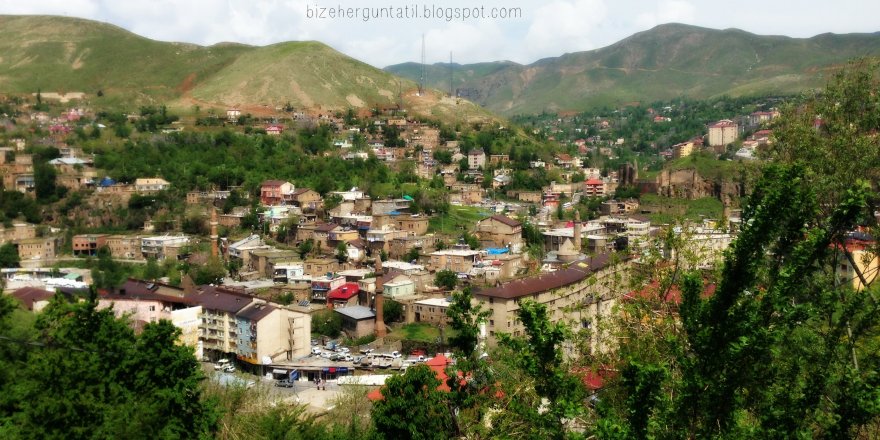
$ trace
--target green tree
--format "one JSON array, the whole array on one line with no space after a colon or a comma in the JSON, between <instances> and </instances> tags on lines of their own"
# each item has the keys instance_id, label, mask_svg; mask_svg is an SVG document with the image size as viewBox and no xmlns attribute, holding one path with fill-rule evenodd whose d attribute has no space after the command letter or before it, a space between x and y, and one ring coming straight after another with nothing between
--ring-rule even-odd
<instances>
[{"instance_id":1,"label":"green tree","mask_svg":"<svg viewBox=\"0 0 880 440\"><path fill-rule=\"evenodd\" d=\"M421 248L419 248L413 247L408 250L404 257L404 260L408 262L417 261L418 261L421 252Z\"/></svg>"},{"instance_id":2,"label":"green tree","mask_svg":"<svg viewBox=\"0 0 880 440\"><path fill-rule=\"evenodd\" d=\"M94 285L98 288L111 290L123 284L127 276L127 273L124 267L113 259L107 246L103 246L97 249L97 262L95 267L92 271Z\"/></svg>"},{"instance_id":3,"label":"green tree","mask_svg":"<svg viewBox=\"0 0 880 440\"><path fill-rule=\"evenodd\" d=\"M442 288L446 290L453 290L457 284L458 278L456 272L449 270L445 269L437 272L435 276L434 283L437 286Z\"/></svg>"},{"instance_id":4,"label":"green tree","mask_svg":"<svg viewBox=\"0 0 880 440\"><path fill-rule=\"evenodd\" d=\"M499 414L494 421L496 433L503 433L507 429L514 427L526 438L565 438L567 429L564 421L575 419L583 414L586 392L582 381L571 373L569 363L564 360L562 352L563 345L570 335L568 324L561 322L552 323L547 314L546 306L531 300L523 300L517 314L525 329L525 336L517 337L502 333L499 343L512 354L512 363L530 380L538 399L537 403L508 397L508 412ZM504 393L508 396L517 396L523 392L522 384L508 383Z\"/></svg>"},{"instance_id":5,"label":"green tree","mask_svg":"<svg viewBox=\"0 0 880 440\"><path fill-rule=\"evenodd\" d=\"M20 263L20 258L16 246L10 242L0 245L0 267L6 268L10 268L19 267Z\"/></svg>"},{"instance_id":6,"label":"green tree","mask_svg":"<svg viewBox=\"0 0 880 440\"><path fill-rule=\"evenodd\" d=\"M348 259L347 246L345 242L341 242L337 244L336 250L335 257L339 263L345 263Z\"/></svg>"},{"instance_id":7,"label":"green tree","mask_svg":"<svg viewBox=\"0 0 880 440\"><path fill-rule=\"evenodd\" d=\"M18 366L16 382L2 382L3 394L18 401L14 406L2 405L0 425L7 438L203 438L212 436L217 428L217 413L212 403L202 402L200 383L203 377L191 348L175 344L181 331L167 320L147 324L139 335L135 334L128 320L115 318L112 309L98 309L94 291L87 302L67 303L59 294L37 319L35 339L26 352L27 359Z\"/></svg>"},{"instance_id":8,"label":"green tree","mask_svg":"<svg viewBox=\"0 0 880 440\"><path fill-rule=\"evenodd\" d=\"M308 254L311 253L314 247L314 241L311 239L307 239L298 245L297 249L300 259L305 259Z\"/></svg>"},{"instance_id":9,"label":"green tree","mask_svg":"<svg viewBox=\"0 0 880 440\"><path fill-rule=\"evenodd\" d=\"M195 284L199 285L210 284L220 284L227 273L226 267L220 259L212 256L208 260L207 264L193 266L190 270L190 274Z\"/></svg>"},{"instance_id":10,"label":"green tree","mask_svg":"<svg viewBox=\"0 0 880 440\"><path fill-rule=\"evenodd\" d=\"M399 302L389 299L388 299L383 302L383 318L385 323L389 323L396 322L402 320L403 316L403 306Z\"/></svg>"},{"instance_id":11,"label":"green tree","mask_svg":"<svg viewBox=\"0 0 880 440\"><path fill-rule=\"evenodd\" d=\"M312 331L315 333L333 338L339 336L342 330L342 319L340 314L330 310L324 310L313 315L312 324Z\"/></svg>"},{"instance_id":12,"label":"green tree","mask_svg":"<svg viewBox=\"0 0 880 440\"><path fill-rule=\"evenodd\" d=\"M422 364L409 368L404 375L391 376L381 390L383 398L375 403L372 410L372 418L378 437L385 439L448 439L454 436L453 423L446 404L446 394L436 388L442 383L428 366Z\"/></svg>"},{"instance_id":13,"label":"green tree","mask_svg":"<svg viewBox=\"0 0 880 440\"><path fill-rule=\"evenodd\" d=\"M162 270L159 266L155 258L147 258L147 262L144 268L143 277L147 280L155 280L159 278L163 275Z\"/></svg>"}]
</instances>

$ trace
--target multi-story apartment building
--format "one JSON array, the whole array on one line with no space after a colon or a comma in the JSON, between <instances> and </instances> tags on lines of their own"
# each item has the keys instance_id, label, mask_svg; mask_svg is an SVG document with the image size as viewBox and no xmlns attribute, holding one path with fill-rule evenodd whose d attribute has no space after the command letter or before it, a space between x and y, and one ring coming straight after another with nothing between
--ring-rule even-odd
<instances>
[{"instance_id":1,"label":"multi-story apartment building","mask_svg":"<svg viewBox=\"0 0 880 440\"><path fill-rule=\"evenodd\" d=\"M108 234L82 234L73 236L72 241L72 251L74 256L95 256L99 248L107 245Z\"/></svg>"},{"instance_id":2,"label":"multi-story apartment building","mask_svg":"<svg viewBox=\"0 0 880 440\"><path fill-rule=\"evenodd\" d=\"M517 336L523 334L524 328L517 316L521 301L528 299L546 305L549 319L553 322L566 322L574 329L592 329L591 342L592 349L602 349L602 328L598 325L600 321L608 318L620 295L626 292L627 263L614 263L610 254L601 254L586 260L577 262L562 270L508 282L495 287L480 290L474 293L474 299L490 312L484 336L489 344L495 344L499 333L509 333Z\"/></svg>"},{"instance_id":3,"label":"multi-story apartment building","mask_svg":"<svg viewBox=\"0 0 880 440\"><path fill-rule=\"evenodd\" d=\"M142 259L143 255L141 247L142 238L139 236L113 235L106 237L106 244L110 250L111 255L115 258L132 259Z\"/></svg>"},{"instance_id":4,"label":"multi-story apartment building","mask_svg":"<svg viewBox=\"0 0 880 440\"><path fill-rule=\"evenodd\" d=\"M154 258L161 261L167 257L176 257L180 252L180 248L189 244L189 238L185 236L169 236L164 236L144 237L141 241L141 252L144 258Z\"/></svg>"},{"instance_id":5,"label":"multi-story apartment building","mask_svg":"<svg viewBox=\"0 0 880 440\"><path fill-rule=\"evenodd\" d=\"M724 146L734 142L738 135L739 125L731 120L724 119L708 125L708 141L710 147L715 147Z\"/></svg>"},{"instance_id":6,"label":"multi-story apartment building","mask_svg":"<svg viewBox=\"0 0 880 440\"><path fill-rule=\"evenodd\" d=\"M235 317L236 333L236 353L239 360L255 365L265 365L282 359L287 360L308 355L310 351L311 318L309 314L272 306L260 301L256 301L238 312Z\"/></svg>"},{"instance_id":7,"label":"multi-story apartment building","mask_svg":"<svg viewBox=\"0 0 880 440\"><path fill-rule=\"evenodd\" d=\"M214 358L230 353L238 353L238 327L236 314L252 303L253 298L242 293L218 286L201 286L186 297L202 306L201 322L199 327L200 331L200 340L206 353L209 357Z\"/></svg>"}]
</instances>

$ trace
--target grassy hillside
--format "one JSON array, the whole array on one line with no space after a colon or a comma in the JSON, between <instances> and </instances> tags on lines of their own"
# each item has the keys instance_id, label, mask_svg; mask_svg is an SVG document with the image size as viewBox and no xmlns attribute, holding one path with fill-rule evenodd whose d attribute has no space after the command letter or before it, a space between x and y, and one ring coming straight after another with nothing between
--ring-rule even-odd
<instances>
[{"instance_id":1,"label":"grassy hillside","mask_svg":"<svg viewBox=\"0 0 880 440\"><path fill-rule=\"evenodd\" d=\"M287 42L253 49L240 55L234 62L213 76L211 80L198 84L192 91L192 96L196 99L233 105L243 103L284 105L287 101L298 107L330 106L344 104L354 107L371 106L378 103L385 105L394 102L400 88L409 89L413 84L346 56L319 42Z\"/></svg>"},{"instance_id":2,"label":"grassy hillside","mask_svg":"<svg viewBox=\"0 0 880 440\"><path fill-rule=\"evenodd\" d=\"M337 110L390 105L401 101L416 115L433 116L443 120L480 120L497 119L486 110L465 101L445 99L441 93L429 93L415 98L416 83L395 76L344 55L323 44L315 42L289 42L260 47L226 43L208 47L150 40L109 24L74 18L47 16L0 16L0 93L35 93L38 89L47 97L52 93L82 92L91 100L102 90L101 106L108 107L163 103L176 108L240 106L250 112L271 111L287 103L305 110Z\"/></svg>"},{"instance_id":3,"label":"grassy hillside","mask_svg":"<svg viewBox=\"0 0 880 440\"><path fill-rule=\"evenodd\" d=\"M806 39L772 36L761 36L734 29L718 30L668 23L637 34L605 48L544 59L526 66L509 63L490 64L496 69L485 69L486 63L471 67L467 65L457 68L462 72L470 72L470 76L460 75L455 77L457 87L476 89L478 102L493 110L509 114L581 109L627 102L663 100L683 96L705 98L726 94L734 96L771 93L787 94L825 85L830 70L852 58L862 56L880 56L880 33L839 35L825 34ZM434 65L428 76L430 86L449 89L449 73L442 76L430 73L443 70L444 65ZM388 71L414 79L418 77L419 64L389 66Z\"/></svg>"},{"instance_id":4,"label":"grassy hillside","mask_svg":"<svg viewBox=\"0 0 880 440\"><path fill-rule=\"evenodd\" d=\"M141 37L114 26L87 20L58 17L36 16L0 16L0 91L10 93L32 93L40 89L44 92L83 92L93 96L101 89L109 100L116 98L148 102L165 100L178 96L192 84L206 79L229 64L239 55L252 49L242 45L228 45L205 47L187 44L159 42Z\"/></svg>"}]
</instances>

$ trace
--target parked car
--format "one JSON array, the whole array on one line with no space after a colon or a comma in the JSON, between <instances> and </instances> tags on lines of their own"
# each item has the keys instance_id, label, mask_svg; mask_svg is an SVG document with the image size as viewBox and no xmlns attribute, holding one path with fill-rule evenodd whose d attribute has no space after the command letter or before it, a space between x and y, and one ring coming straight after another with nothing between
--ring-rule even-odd
<instances>
[{"instance_id":1,"label":"parked car","mask_svg":"<svg viewBox=\"0 0 880 440\"><path fill-rule=\"evenodd\" d=\"M391 353L391 357L396 359L401 357L401 355L398 351L394 351Z\"/></svg>"},{"instance_id":2,"label":"parked car","mask_svg":"<svg viewBox=\"0 0 880 440\"><path fill-rule=\"evenodd\" d=\"M329 359L332 357L332 353L324 351L320 353L320 357L327 359Z\"/></svg>"},{"instance_id":3,"label":"parked car","mask_svg":"<svg viewBox=\"0 0 880 440\"><path fill-rule=\"evenodd\" d=\"M344 353L350 353L350 349L347 347L340 347L336 350L339 352Z\"/></svg>"},{"instance_id":4,"label":"parked car","mask_svg":"<svg viewBox=\"0 0 880 440\"><path fill-rule=\"evenodd\" d=\"M349 362L351 362L355 359L349 354L343 354L342 356L342 360Z\"/></svg>"},{"instance_id":5,"label":"parked car","mask_svg":"<svg viewBox=\"0 0 880 440\"><path fill-rule=\"evenodd\" d=\"M313 348L312 346L311 353L314 355L320 355L322 352L321 348L316 346L314 346Z\"/></svg>"},{"instance_id":6,"label":"parked car","mask_svg":"<svg viewBox=\"0 0 880 440\"><path fill-rule=\"evenodd\" d=\"M364 349L362 349L361 348L360 353L367 355L373 352L375 350L372 348L368 348Z\"/></svg>"},{"instance_id":7,"label":"parked car","mask_svg":"<svg viewBox=\"0 0 880 440\"><path fill-rule=\"evenodd\" d=\"M235 367L229 359L221 359L214 365L214 369L218 371L231 372L235 372Z\"/></svg>"},{"instance_id":8,"label":"parked car","mask_svg":"<svg viewBox=\"0 0 880 440\"><path fill-rule=\"evenodd\" d=\"M280 387L293 387L294 385L295 384L288 379L282 379L275 382L275 386Z\"/></svg>"}]
</instances>

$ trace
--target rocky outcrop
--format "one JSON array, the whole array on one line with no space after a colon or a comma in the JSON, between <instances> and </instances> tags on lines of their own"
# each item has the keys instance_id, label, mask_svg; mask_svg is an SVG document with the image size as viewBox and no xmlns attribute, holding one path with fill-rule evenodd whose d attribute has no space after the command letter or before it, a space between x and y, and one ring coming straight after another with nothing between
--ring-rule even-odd
<instances>
[{"instance_id":1,"label":"rocky outcrop","mask_svg":"<svg viewBox=\"0 0 880 440\"><path fill-rule=\"evenodd\" d=\"M679 170L664 170L652 180L639 180L639 186L642 192L653 193L667 197L684 198L690 200L708 197L722 199L737 199L745 195L746 189L745 181L740 180L716 179L704 178L694 169L683 169Z\"/></svg>"}]
</instances>

